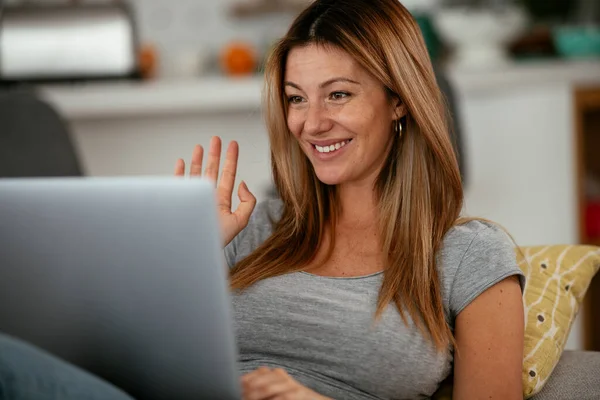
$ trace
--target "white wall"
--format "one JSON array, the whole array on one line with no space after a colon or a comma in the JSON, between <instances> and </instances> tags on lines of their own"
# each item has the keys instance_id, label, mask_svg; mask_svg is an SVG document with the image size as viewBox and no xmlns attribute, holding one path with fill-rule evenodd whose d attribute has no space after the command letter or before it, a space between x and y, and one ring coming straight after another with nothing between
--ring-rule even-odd
<instances>
[{"instance_id":1,"label":"white wall","mask_svg":"<svg viewBox=\"0 0 600 400\"><path fill-rule=\"evenodd\" d=\"M511 231L519 243L525 245L556 244L571 244L577 241L576 201L574 144L571 89L569 85L560 84L540 87L518 87L502 93L473 95L461 98L467 149L466 147L469 180L466 192L466 212L471 215L483 216L498 221Z\"/></svg>"},{"instance_id":2,"label":"white wall","mask_svg":"<svg viewBox=\"0 0 600 400\"><path fill-rule=\"evenodd\" d=\"M172 175L176 159L183 158L189 162L193 146L198 143L207 147L211 137L216 135L221 137L225 145L232 140L238 140L240 147L238 181L245 180L250 190L259 198L265 198L271 186L268 139L260 115L255 112L204 114L203 113L154 116L148 115L136 118L123 118L114 120L98 119L71 122L74 138L87 174L95 176L143 175Z\"/></svg>"}]
</instances>

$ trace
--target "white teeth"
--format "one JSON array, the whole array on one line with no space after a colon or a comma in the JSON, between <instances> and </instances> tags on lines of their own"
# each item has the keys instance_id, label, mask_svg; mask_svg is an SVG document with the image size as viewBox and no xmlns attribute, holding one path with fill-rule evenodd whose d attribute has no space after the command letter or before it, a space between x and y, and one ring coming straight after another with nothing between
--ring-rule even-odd
<instances>
[{"instance_id":1,"label":"white teeth","mask_svg":"<svg viewBox=\"0 0 600 400\"><path fill-rule=\"evenodd\" d=\"M340 149L342 147L346 145L349 141L348 139L348 141L344 141L334 144L327 146L322 147L322 146L315 145L316 150L321 153L326 153L333 152Z\"/></svg>"}]
</instances>

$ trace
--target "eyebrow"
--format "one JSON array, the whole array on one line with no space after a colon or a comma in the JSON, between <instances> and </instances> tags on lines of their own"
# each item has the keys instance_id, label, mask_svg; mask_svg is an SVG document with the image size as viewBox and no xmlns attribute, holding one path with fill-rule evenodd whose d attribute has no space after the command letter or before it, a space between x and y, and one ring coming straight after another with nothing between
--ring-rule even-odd
<instances>
[{"instance_id":1,"label":"eyebrow","mask_svg":"<svg viewBox=\"0 0 600 400\"><path fill-rule=\"evenodd\" d=\"M319 88L324 88L334 83L341 82L349 83L359 85L360 83L351 79L347 78L340 77L336 77L328 80L324 82L319 85ZM285 87L286 86L290 86L295 88L299 90L302 90L299 85L289 81L284 82Z\"/></svg>"}]
</instances>

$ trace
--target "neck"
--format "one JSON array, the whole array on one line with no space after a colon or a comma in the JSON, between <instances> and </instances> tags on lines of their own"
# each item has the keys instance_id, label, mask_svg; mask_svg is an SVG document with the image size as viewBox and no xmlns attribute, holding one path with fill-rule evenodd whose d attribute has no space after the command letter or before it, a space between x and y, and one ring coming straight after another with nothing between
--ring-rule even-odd
<instances>
[{"instance_id":1,"label":"neck","mask_svg":"<svg viewBox=\"0 0 600 400\"><path fill-rule=\"evenodd\" d=\"M375 226L377 219L377 207L375 193L373 189L373 181L369 179L364 181L358 182L347 183L339 186L339 199L341 207L341 212L338 223L341 228L365 228Z\"/></svg>"},{"instance_id":2,"label":"neck","mask_svg":"<svg viewBox=\"0 0 600 400\"><path fill-rule=\"evenodd\" d=\"M376 194L374 188L376 180L387 157L382 157L377 166L370 171L366 176L359 180L343 183L338 186L338 198L340 202L341 210L341 214L338 221L338 227L343 228L359 228L363 229L376 228L378 220L378 204ZM387 146L386 154L389 155L394 142L391 139Z\"/></svg>"}]
</instances>

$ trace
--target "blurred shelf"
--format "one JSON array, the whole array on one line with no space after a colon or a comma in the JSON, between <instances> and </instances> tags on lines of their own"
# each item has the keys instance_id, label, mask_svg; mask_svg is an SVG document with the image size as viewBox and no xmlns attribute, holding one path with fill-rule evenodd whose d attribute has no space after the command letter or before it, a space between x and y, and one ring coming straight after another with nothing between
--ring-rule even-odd
<instances>
[{"instance_id":1,"label":"blurred shelf","mask_svg":"<svg viewBox=\"0 0 600 400\"><path fill-rule=\"evenodd\" d=\"M182 80L161 80L146 82L120 82L102 83L98 82L72 85L46 85L38 87L40 95L54 106L63 117L68 120L116 118L179 113L202 113L252 111L260 111L263 81L262 77L238 78L214 77Z\"/></svg>"},{"instance_id":2,"label":"blurred shelf","mask_svg":"<svg viewBox=\"0 0 600 400\"><path fill-rule=\"evenodd\" d=\"M492 69L467 69L459 68L448 65L445 69L451 81L461 93L472 93L509 90L534 86L534 85L567 83L573 86L600 84L600 58L585 60L544 60L515 62Z\"/></svg>"},{"instance_id":3,"label":"blurred shelf","mask_svg":"<svg viewBox=\"0 0 600 400\"><path fill-rule=\"evenodd\" d=\"M181 113L260 111L263 80L262 75L243 78L218 77L191 78L180 80L159 80L147 82L137 82L91 83L72 85L48 85L39 87L40 94L54 105L67 120L111 118ZM541 61L533 63L515 63L498 69L471 71L448 68L449 77L457 92L474 94L523 88L534 85L548 85L561 84L573 86L589 84L600 84L600 60L582 61Z\"/></svg>"}]
</instances>

